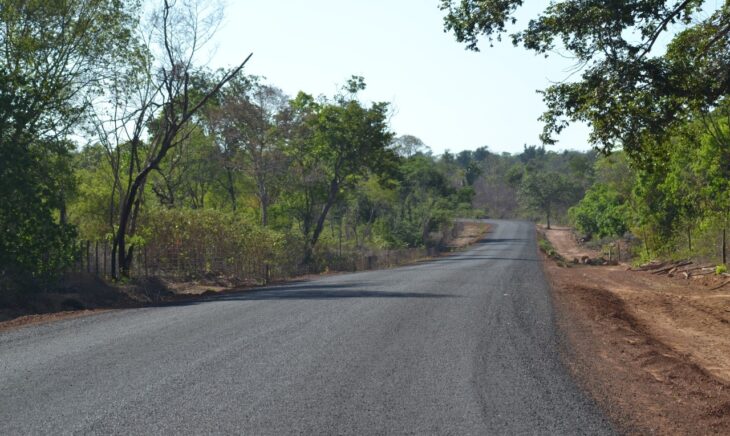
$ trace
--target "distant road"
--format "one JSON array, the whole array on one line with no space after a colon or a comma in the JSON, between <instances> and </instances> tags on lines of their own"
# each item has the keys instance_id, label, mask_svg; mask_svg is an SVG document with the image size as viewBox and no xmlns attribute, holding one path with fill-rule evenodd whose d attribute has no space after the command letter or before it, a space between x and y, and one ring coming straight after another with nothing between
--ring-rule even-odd
<instances>
[{"instance_id":1,"label":"distant road","mask_svg":"<svg viewBox=\"0 0 730 436\"><path fill-rule=\"evenodd\" d=\"M469 250L446 258L395 269L331 276L321 279L176 306L117 311L0 333L0 434L114 433L123 434L201 434L205 433L270 434L612 434L609 424L560 364L549 295L537 255L533 226L525 222L491 221L495 228L488 239Z\"/></svg>"}]
</instances>

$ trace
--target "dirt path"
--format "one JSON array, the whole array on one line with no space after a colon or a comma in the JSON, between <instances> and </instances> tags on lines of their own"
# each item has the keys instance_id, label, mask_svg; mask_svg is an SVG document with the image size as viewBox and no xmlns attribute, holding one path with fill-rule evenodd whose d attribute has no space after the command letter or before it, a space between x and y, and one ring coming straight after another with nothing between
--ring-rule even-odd
<instances>
[{"instance_id":1,"label":"dirt path","mask_svg":"<svg viewBox=\"0 0 730 436\"><path fill-rule=\"evenodd\" d=\"M630 433L645 434L730 434L730 287L713 290L718 280L712 276L689 280L630 271L624 266L575 266L564 269L548 259L544 266L554 288L554 302L569 346L568 363L576 374L617 423ZM555 248L565 257L574 256L582 250L565 229L544 232Z\"/></svg>"},{"instance_id":2,"label":"dirt path","mask_svg":"<svg viewBox=\"0 0 730 436\"><path fill-rule=\"evenodd\" d=\"M549 235L549 239L554 247L564 258L569 260L575 258L579 259L585 256L592 258L596 258L601 256L600 252L578 245L576 242L571 228L563 227L554 227L549 231L545 227L539 226L538 230Z\"/></svg>"}]
</instances>

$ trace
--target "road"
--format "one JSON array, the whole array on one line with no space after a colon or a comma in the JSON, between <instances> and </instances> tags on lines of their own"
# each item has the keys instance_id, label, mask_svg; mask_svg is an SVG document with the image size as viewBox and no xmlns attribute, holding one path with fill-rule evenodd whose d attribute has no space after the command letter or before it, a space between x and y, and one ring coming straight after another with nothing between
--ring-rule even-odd
<instances>
[{"instance_id":1,"label":"road","mask_svg":"<svg viewBox=\"0 0 730 436\"><path fill-rule=\"evenodd\" d=\"M320 279L175 306L114 311L0 333L0 431L4 434L57 434L61 433L174 434L232 433L241 434L612 434L609 424L561 365L549 294L538 259L533 226L526 222L496 221L488 239L460 254L396 269L329 276Z\"/></svg>"}]
</instances>

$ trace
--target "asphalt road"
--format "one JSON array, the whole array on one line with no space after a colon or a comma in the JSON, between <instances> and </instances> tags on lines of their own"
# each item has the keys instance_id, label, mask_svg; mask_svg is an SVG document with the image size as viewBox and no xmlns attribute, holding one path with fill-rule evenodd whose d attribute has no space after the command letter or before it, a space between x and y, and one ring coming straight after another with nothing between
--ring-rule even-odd
<instances>
[{"instance_id":1,"label":"asphalt road","mask_svg":"<svg viewBox=\"0 0 730 436\"><path fill-rule=\"evenodd\" d=\"M613 431L601 413L572 380L560 361L548 290L538 259L533 228L529 223L498 221L489 238L468 251L438 260L395 269L331 276L322 279L177 306L116 311L0 333L0 434L116 433L123 434L206 434L210 433L261 434L609 434Z\"/></svg>"}]
</instances>

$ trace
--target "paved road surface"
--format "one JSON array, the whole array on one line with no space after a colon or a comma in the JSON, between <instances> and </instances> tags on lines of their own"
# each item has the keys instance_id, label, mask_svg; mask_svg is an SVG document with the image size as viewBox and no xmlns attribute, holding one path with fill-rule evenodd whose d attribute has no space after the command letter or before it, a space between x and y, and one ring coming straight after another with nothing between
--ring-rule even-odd
<instances>
[{"instance_id":1,"label":"paved road surface","mask_svg":"<svg viewBox=\"0 0 730 436\"><path fill-rule=\"evenodd\" d=\"M439 260L396 269L333 276L313 281L178 306L118 311L0 333L0 434L112 433L133 434L223 433L254 434L611 434L609 424L575 384L560 363L547 287L538 261L533 228L529 223L498 221L490 238L468 251Z\"/></svg>"}]
</instances>

